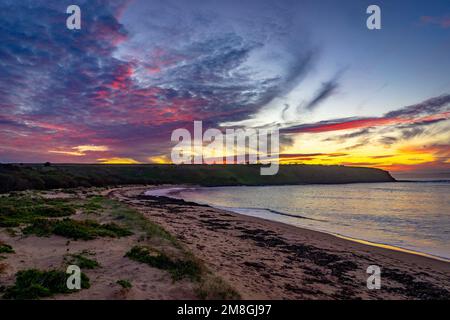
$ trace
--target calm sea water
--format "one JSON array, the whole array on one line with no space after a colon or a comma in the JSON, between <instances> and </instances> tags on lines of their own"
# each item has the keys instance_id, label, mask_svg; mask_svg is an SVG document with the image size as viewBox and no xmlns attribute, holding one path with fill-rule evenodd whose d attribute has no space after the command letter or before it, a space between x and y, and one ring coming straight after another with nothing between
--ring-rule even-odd
<instances>
[{"instance_id":1,"label":"calm sea water","mask_svg":"<svg viewBox=\"0 0 450 320\"><path fill-rule=\"evenodd\" d=\"M332 185L269 186L259 187L221 187L172 190L173 195L191 201L207 204L240 213L285 223L381 244L385 244L450 259L450 182L398 182L390 183Z\"/></svg>"}]
</instances>

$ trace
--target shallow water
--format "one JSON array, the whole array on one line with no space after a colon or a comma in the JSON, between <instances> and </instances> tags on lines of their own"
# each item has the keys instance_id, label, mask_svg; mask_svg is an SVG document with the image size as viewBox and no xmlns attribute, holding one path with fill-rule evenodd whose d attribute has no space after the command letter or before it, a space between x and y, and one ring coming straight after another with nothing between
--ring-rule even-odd
<instances>
[{"instance_id":1,"label":"shallow water","mask_svg":"<svg viewBox=\"0 0 450 320\"><path fill-rule=\"evenodd\" d=\"M183 199L207 204L244 214L282 222L298 226L382 244L386 244L450 259L450 182L398 182L396 183L382 183L335 185L308 185L286 186L243 187L222 187L173 190L174 195Z\"/></svg>"}]
</instances>

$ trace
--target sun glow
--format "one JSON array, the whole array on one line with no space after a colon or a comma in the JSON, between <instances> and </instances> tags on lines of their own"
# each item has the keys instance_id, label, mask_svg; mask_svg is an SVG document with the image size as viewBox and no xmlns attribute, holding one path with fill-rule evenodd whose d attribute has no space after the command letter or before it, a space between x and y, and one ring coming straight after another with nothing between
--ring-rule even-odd
<instances>
[{"instance_id":1,"label":"sun glow","mask_svg":"<svg viewBox=\"0 0 450 320\"><path fill-rule=\"evenodd\" d=\"M98 162L102 164L139 164L142 162L139 162L131 158L125 158L114 157L110 158L105 158L97 159Z\"/></svg>"}]
</instances>

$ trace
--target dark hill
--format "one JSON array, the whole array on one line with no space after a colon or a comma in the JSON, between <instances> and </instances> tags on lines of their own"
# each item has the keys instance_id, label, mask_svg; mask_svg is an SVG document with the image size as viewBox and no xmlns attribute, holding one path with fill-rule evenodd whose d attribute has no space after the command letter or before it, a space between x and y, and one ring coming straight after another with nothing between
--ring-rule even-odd
<instances>
[{"instance_id":1,"label":"dark hill","mask_svg":"<svg viewBox=\"0 0 450 320\"><path fill-rule=\"evenodd\" d=\"M369 182L391 182L396 180L386 171L373 168L337 166L307 165L280 165L278 174L273 176L260 176L260 165L124 165L72 164L51 164L44 164L0 164L0 193L15 190L67 188L85 186L105 186L131 184L194 184L206 186L245 185L315 184L331 184Z\"/></svg>"}]
</instances>

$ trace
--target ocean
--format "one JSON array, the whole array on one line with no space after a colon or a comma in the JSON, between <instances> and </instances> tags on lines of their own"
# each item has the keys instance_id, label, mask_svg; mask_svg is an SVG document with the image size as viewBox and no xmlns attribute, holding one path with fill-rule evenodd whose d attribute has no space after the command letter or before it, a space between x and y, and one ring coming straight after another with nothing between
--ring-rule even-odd
<instances>
[{"instance_id":1,"label":"ocean","mask_svg":"<svg viewBox=\"0 0 450 320\"><path fill-rule=\"evenodd\" d=\"M377 244L392 246L447 259L450 259L450 181L429 181L423 182L370 183L335 185L313 185L240 187L219 187L175 189L157 191L157 195L169 194L174 197L205 204L239 213L342 236L358 240L362 240Z\"/></svg>"}]
</instances>

